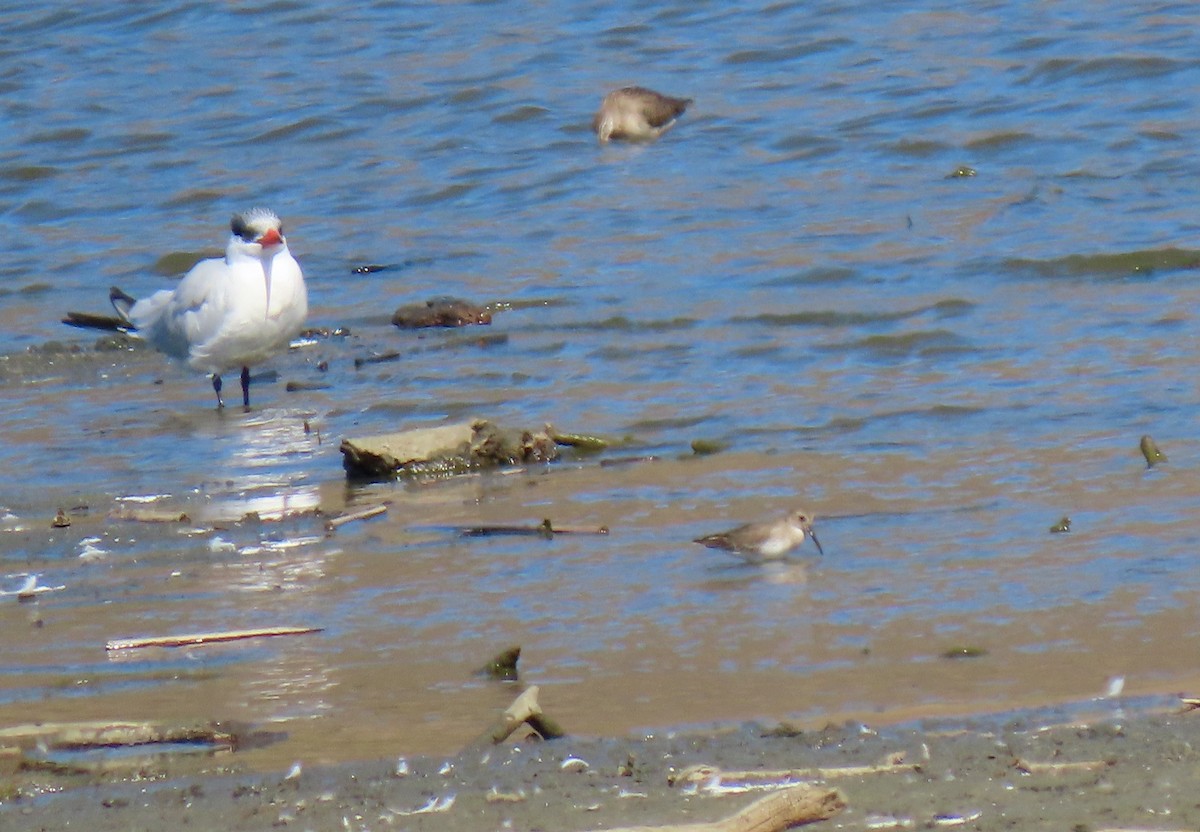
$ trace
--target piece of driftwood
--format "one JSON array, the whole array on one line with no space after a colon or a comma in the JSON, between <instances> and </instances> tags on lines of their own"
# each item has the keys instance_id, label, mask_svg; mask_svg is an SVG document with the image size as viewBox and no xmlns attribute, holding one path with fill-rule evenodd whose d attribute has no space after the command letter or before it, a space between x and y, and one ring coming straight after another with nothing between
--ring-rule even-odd
<instances>
[{"instance_id":1,"label":"piece of driftwood","mask_svg":"<svg viewBox=\"0 0 1200 832\"><path fill-rule=\"evenodd\" d=\"M1106 760L1095 760L1064 762L1039 762L1026 760L1022 758L1013 758L1010 764L1011 767L1025 774L1056 774L1079 771L1098 771L1112 766L1114 761Z\"/></svg>"},{"instance_id":2,"label":"piece of driftwood","mask_svg":"<svg viewBox=\"0 0 1200 832\"><path fill-rule=\"evenodd\" d=\"M763 797L723 820L701 823L611 828L600 832L774 832L831 818L848 805L844 796L839 790L811 784L799 784Z\"/></svg>"},{"instance_id":3,"label":"piece of driftwood","mask_svg":"<svg viewBox=\"0 0 1200 832\"><path fill-rule=\"evenodd\" d=\"M546 739L555 739L566 735L557 723L545 716L538 702L539 686L531 686L518 696L491 726L463 749L462 753L485 749L501 743L522 725L527 724ZM543 726L547 733L538 730L537 725Z\"/></svg>"},{"instance_id":4,"label":"piece of driftwood","mask_svg":"<svg viewBox=\"0 0 1200 832\"><path fill-rule=\"evenodd\" d=\"M187 513L178 511L158 509L145 509L126 507L122 507L112 510L108 515L110 519L150 523L166 523L191 522L191 519Z\"/></svg>"},{"instance_id":5,"label":"piece of driftwood","mask_svg":"<svg viewBox=\"0 0 1200 832\"><path fill-rule=\"evenodd\" d=\"M79 328L92 329L108 331L127 331L131 328L129 323L115 316L83 312L68 311L61 322L67 325Z\"/></svg>"},{"instance_id":6,"label":"piece of driftwood","mask_svg":"<svg viewBox=\"0 0 1200 832\"><path fill-rule=\"evenodd\" d=\"M251 629L167 636L117 639L106 642L106 650L110 651L151 647L168 647L187 646L264 637L307 634L319 632L324 628L314 627L271 627Z\"/></svg>"},{"instance_id":7,"label":"piece of driftwood","mask_svg":"<svg viewBox=\"0 0 1200 832\"><path fill-rule=\"evenodd\" d=\"M593 527L561 526L554 526L549 518L534 526L514 525L499 525L467 526L455 527L461 536L468 537L479 537L513 535L522 536L536 536L550 538L559 534L606 535L610 532L606 526Z\"/></svg>"},{"instance_id":8,"label":"piece of driftwood","mask_svg":"<svg viewBox=\"0 0 1200 832\"><path fill-rule=\"evenodd\" d=\"M291 393L295 392L318 391L332 389L332 385L327 383L319 382L314 382L294 381L295 380L286 382L285 388L286 392Z\"/></svg>"},{"instance_id":9,"label":"piece of driftwood","mask_svg":"<svg viewBox=\"0 0 1200 832\"><path fill-rule=\"evenodd\" d=\"M800 781L828 780L841 778L890 773L911 772L919 769L919 765L904 762L904 752L894 752L885 756L880 763L867 765L801 768L782 770L723 770L715 766L704 764L689 766L668 777L668 785L681 786L711 784L714 788L728 792L775 787L787 787Z\"/></svg>"},{"instance_id":10,"label":"piece of driftwood","mask_svg":"<svg viewBox=\"0 0 1200 832\"><path fill-rule=\"evenodd\" d=\"M87 722L45 723L33 725L23 725L0 729L0 747L14 747L30 750L43 746L55 750L83 750L95 748L134 746L168 743L204 743L219 747L232 748L237 745L237 735L213 724L175 725L147 722L126 722L96 721Z\"/></svg>"},{"instance_id":11,"label":"piece of driftwood","mask_svg":"<svg viewBox=\"0 0 1200 832\"><path fill-rule=\"evenodd\" d=\"M452 475L496 466L551 461L557 458L557 449L553 441L542 432L503 429L486 420L477 419L455 424L343 440L340 447L347 476L373 478L403 475Z\"/></svg>"},{"instance_id":12,"label":"piece of driftwood","mask_svg":"<svg viewBox=\"0 0 1200 832\"><path fill-rule=\"evenodd\" d=\"M383 504L379 504L356 511L334 517L326 521L325 525L326 531L333 531L345 524L378 516L388 511L388 506Z\"/></svg>"},{"instance_id":13,"label":"piece of driftwood","mask_svg":"<svg viewBox=\"0 0 1200 832\"><path fill-rule=\"evenodd\" d=\"M356 369L372 364L385 363L400 360L401 354L397 351L389 351L384 353L371 355L366 357L357 357L354 361L354 365Z\"/></svg>"}]
</instances>

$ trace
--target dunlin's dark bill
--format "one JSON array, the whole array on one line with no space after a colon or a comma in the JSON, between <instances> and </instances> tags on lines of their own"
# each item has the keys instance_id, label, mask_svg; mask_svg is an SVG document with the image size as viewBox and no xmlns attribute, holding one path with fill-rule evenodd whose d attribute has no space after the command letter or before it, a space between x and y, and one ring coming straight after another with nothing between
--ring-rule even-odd
<instances>
[{"instance_id":1,"label":"dunlin's dark bill","mask_svg":"<svg viewBox=\"0 0 1200 832\"><path fill-rule=\"evenodd\" d=\"M641 141L656 139L673 125L677 117L681 115L693 100L667 96L643 87L631 86L612 91L606 95L599 110L594 117L592 126L602 144L614 139Z\"/></svg>"},{"instance_id":2,"label":"dunlin's dark bill","mask_svg":"<svg viewBox=\"0 0 1200 832\"><path fill-rule=\"evenodd\" d=\"M783 559L791 551L803 543L806 537L811 538L818 551L823 555L823 550L813 530L811 515L802 510L797 510L778 520L746 524L728 531L699 538L694 541L707 547L722 549L736 554L753 563Z\"/></svg>"}]
</instances>

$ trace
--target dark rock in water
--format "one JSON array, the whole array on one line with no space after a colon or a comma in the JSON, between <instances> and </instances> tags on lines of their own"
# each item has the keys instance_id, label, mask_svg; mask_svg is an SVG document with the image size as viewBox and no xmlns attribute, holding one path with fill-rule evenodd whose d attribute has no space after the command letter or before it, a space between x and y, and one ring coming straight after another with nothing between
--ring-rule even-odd
<instances>
[{"instance_id":1,"label":"dark rock in water","mask_svg":"<svg viewBox=\"0 0 1200 832\"><path fill-rule=\"evenodd\" d=\"M491 324L491 312L487 307L474 304L462 299L445 297L432 299L422 304L412 304L400 307L393 315L392 323L398 327L408 329L435 327L458 327L476 324Z\"/></svg>"},{"instance_id":2,"label":"dark rock in water","mask_svg":"<svg viewBox=\"0 0 1200 832\"><path fill-rule=\"evenodd\" d=\"M347 476L355 478L389 478L401 475L428 476L447 476L492 467L554 461L558 454L555 442L543 431L501 429L484 419L439 427L411 430L382 435L343 440L340 447Z\"/></svg>"},{"instance_id":3,"label":"dark rock in water","mask_svg":"<svg viewBox=\"0 0 1200 832\"><path fill-rule=\"evenodd\" d=\"M1160 463L1164 463L1168 461L1167 457L1159 448L1151 436L1145 434L1140 441L1140 449L1147 463L1147 467L1151 468Z\"/></svg>"},{"instance_id":4,"label":"dark rock in water","mask_svg":"<svg viewBox=\"0 0 1200 832\"><path fill-rule=\"evenodd\" d=\"M494 679L504 681L516 681L520 678L517 666L522 648L517 645L508 648L496 655L485 665L477 671L477 675L482 675Z\"/></svg>"}]
</instances>

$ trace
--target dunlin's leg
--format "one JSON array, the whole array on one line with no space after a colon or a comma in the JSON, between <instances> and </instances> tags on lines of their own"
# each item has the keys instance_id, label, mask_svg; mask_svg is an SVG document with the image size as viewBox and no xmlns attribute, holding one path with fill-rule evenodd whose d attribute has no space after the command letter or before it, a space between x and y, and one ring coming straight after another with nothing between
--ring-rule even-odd
<instances>
[{"instance_id":1,"label":"dunlin's leg","mask_svg":"<svg viewBox=\"0 0 1200 832\"><path fill-rule=\"evenodd\" d=\"M250 403L249 395L250 379L250 371L248 366L243 366L240 378L243 395L243 400L244 408L249 409Z\"/></svg>"},{"instance_id":2,"label":"dunlin's leg","mask_svg":"<svg viewBox=\"0 0 1200 832\"><path fill-rule=\"evenodd\" d=\"M212 384L217 397L218 409L220 409L224 407L223 401L221 396L222 382L220 375L214 372Z\"/></svg>"}]
</instances>

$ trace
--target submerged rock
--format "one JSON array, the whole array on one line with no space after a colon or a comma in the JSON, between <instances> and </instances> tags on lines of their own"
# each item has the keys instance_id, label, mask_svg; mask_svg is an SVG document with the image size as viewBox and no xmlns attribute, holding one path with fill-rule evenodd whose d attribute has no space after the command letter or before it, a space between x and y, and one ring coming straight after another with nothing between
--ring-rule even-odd
<instances>
[{"instance_id":1,"label":"submerged rock","mask_svg":"<svg viewBox=\"0 0 1200 832\"><path fill-rule=\"evenodd\" d=\"M429 300L422 304L410 304L401 307L394 312L392 322L395 326L405 329L436 327L458 327L477 324L486 325L491 323L491 313L490 309L459 298L443 297Z\"/></svg>"},{"instance_id":2,"label":"submerged rock","mask_svg":"<svg viewBox=\"0 0 1200 832\"><path fill-rule=\"evenodd\" d=\"M410 475L450 475L491 467L553 461L559 455L554 441L543 431L503 429L486 420L481 419L451 425L404 431L388 434L343 440L340 447L347 476L370 478Z\"/></svg>"}]
</instances>

